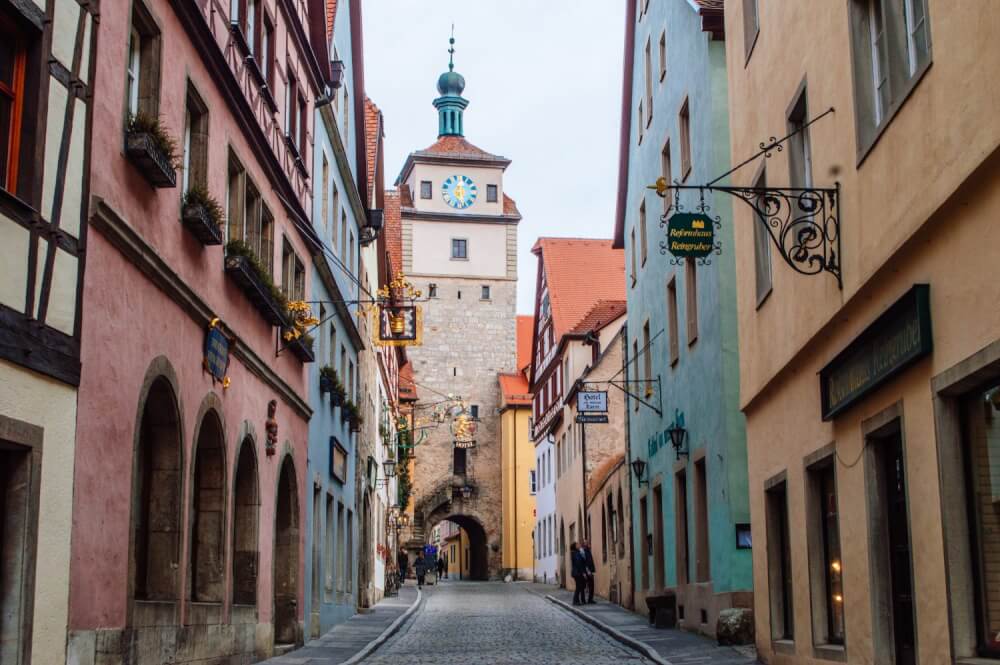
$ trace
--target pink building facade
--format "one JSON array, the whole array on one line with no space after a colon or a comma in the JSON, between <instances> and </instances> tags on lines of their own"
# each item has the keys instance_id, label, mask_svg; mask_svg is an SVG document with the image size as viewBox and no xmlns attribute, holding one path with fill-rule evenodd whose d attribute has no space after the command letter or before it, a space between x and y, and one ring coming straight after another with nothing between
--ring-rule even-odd
<instances>
[{"instance_id":1,"label":"pink building facade","mask_svg":"<svg viewBox=\"0 0 1000 665\"><path fill-rule=\"evenodd\" d=\"M309 300L317 242L310 225L313 104L332 77L325 42L326 3L301 0L233 0L229 2L131 0L128 11L103 12L95 78L94 123L90 140L94 167L90 184L88 253L92 259L83 282L84 327L74 483L68 661L81 663L252 662L302 643L303 544L308 433L307 366L313 355L305 340L283 349L290 320L282 301ZM214 338L213 365L206 360L209 336ZM176 154L171 160L165 134L175 142Z\"/></svg>"}]
</instances>

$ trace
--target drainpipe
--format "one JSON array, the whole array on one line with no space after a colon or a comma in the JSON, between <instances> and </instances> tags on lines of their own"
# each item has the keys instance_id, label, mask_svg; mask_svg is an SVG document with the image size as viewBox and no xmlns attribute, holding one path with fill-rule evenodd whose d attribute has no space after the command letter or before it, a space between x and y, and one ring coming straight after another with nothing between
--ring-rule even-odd
<instances>
[{"instance_id":1,"label":"drainpipe","mask_svg":"<svg viewBox=\"0 0 1000 665\"><path fill-rule=\"evenodd\" d=\"M514 566L513 579L518 582L518 568L519 558L518 539L519 523L517 519L518 498L519 494L519 473L517 465L517 424L518 410L515 406L513 413L513 449L514 453L513 460L514 490L514 555L513 560Z\"/></svg>"},{"instance_id":2,"label":"drainpipe","mask_svg":"<svg viewBox=\"0 0 1000 665\"><path fill-rule=\"evenodd\" d=\"M586 467L587 463L586 440L586 424L580 423L581 441L582 479L582 491L584 522L581 527L585 535L586 540L590 540L591 536L587 516L587 471ZM584 343L590 345L592 350L592 358L591 367L596 366L600 355L600 341L598 336L592 329L584 337Z\"/></svg>"},{"instance_id":3,"label":"drainpipe","mask_svg":"<svg viewBox=\"0 0 1000 665\"><path fill-rule=\"evenodd\" d=\"M635 550L632 536L633 526L633 479L630 471L632 456L631 451L630 394L624 390L625 421L626 464L628 468L626 474L629 479L628 485L628 494L630 518L628 525L628 538L626 542L631 549L630 581L632 590L633 608L635 603L636 585L636 573ZM629 379L629 367L628 324L626 320L622 328L622 351L624 379L627 386Z\"/></svg>"}]
</instances>

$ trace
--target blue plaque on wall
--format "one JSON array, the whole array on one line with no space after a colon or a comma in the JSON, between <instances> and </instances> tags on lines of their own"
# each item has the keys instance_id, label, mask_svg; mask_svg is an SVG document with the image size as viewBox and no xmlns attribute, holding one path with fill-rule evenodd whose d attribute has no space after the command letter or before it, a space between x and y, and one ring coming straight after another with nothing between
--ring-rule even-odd
<instances>
[{"instance_id":1,"label":"blue plaque on wall","mask_svg":"<svg viewBox=\"0 0 1000 665\"><path fill-rule=\"evenodd\" d=\"M229 340L219 327L213 326L208 329L205 342L204 355L204 367L212 376L214 380L224 381L228 370L230 360L229 351Z\"/></svg>"}]
</instances>

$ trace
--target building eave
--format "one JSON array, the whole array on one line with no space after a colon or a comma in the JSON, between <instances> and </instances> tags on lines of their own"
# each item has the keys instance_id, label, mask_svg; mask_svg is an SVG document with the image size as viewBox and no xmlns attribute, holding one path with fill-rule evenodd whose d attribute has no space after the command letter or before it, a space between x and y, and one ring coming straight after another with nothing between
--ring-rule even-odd
<instances>
[{"instance_id":1,"label":"building eave","mask_svg":"<svg viewBox=\"0 0 1000 665\"><path fill-rule=\"evenodd\" d=\"M617 249L624 249L624 221L628 192L629 157L632 113L631 104L633 77L635 34L635 18L636 2L632 0L624 0L626 7L625 49L623 60L623 75L620 132L618 187L612 248Z\"/></svg>"}]
</instances>

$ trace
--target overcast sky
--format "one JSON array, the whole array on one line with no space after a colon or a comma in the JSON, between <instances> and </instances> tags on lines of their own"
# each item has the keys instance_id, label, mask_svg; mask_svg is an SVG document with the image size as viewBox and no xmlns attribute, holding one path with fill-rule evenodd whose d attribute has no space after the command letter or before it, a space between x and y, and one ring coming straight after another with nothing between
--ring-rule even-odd
<instances>
[{"instance_id":1,"label":"overcast sky","mask_svg":"<svg viewBox=\"0 0 1000 665\"><path fill-rule=\"evenodd\" d=\"M432 0L369 0L363 4L366 92L383 112L385 120L386 181L391 188L408 152L428 147L436 140L437 114L432 105L438 76L447 69L449 31L455 23L455 70L466 78L465 97L471 101L464 117L465 138L482 149L512 159L504 178L505 192L516 201L523 218L519 226L519 264L518 313L532 314L537 264L529 250L538 236L611 237L616 193L624 17L624 4L618 0L473 0L462 2Z\"/></svg>"}]
</instances>

